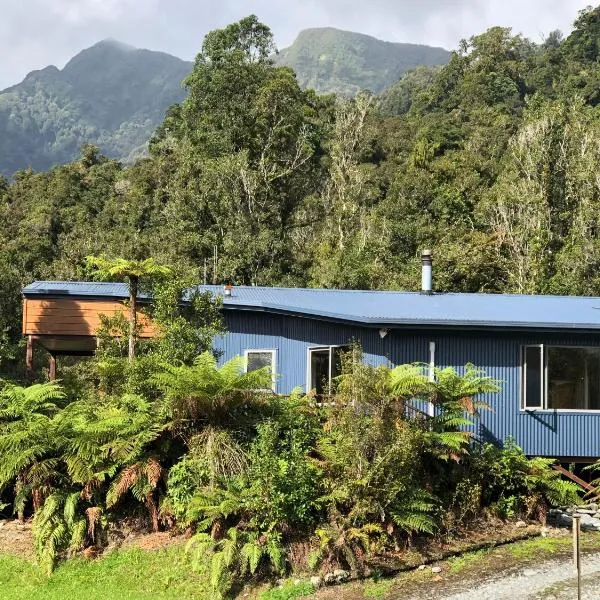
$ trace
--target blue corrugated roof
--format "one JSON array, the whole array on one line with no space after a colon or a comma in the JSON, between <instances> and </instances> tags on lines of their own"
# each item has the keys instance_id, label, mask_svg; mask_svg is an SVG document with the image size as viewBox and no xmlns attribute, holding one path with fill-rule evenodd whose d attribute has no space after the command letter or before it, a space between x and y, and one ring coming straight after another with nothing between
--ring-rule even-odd
<instances>
[{"instance_id":1,"label":"blue corrugated roof","mask_svg":"<svg viewBox=\"0 0 600 600\"><path fill-rule=\"evenodd\" d=\"M600 298L594 297L446 293L429 296L411 292L383 291L365 291L239 286L233 288L232 296L223 298L225 309L256 310L311 316L378 326L386 325L488 327L600 330ZM70 282L36 282L23 289L24 296L85 296L124 298L128 295L126 284ZM222 296L223 286L198 286L203 290Z\"/></svg>"},{"instance_id":2,"label":"blue corrugated roof","mask_svg":"<svg viewBox=\"0 0 600 600\"><path fill-rule=\"evenodd\" d=\"M23 290L24 297L41 296L61 296L113 298L123 299L128 297L128 286L124 283L100 282L77 282L55 281L36 281L26 286ZM143 293L140 297L144 297Z\"/></svg>"}]
</instances>

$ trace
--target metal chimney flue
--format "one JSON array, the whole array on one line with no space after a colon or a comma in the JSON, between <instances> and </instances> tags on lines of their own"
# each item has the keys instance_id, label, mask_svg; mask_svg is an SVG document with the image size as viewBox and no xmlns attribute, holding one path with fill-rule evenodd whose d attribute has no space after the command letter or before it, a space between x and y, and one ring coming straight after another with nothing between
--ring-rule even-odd
<instances>
[{"instance_id":1,"label":"metal chimney flue","mask_svg":"<svg viewBox=\"0 0 600 600\"><path fill-rule=\"evenodd\" d=\"M421 293L425 295L429 295L433 294L432 281L432 251L427 249L422 251L422 280Z\"/></svg>"}]
</instances>

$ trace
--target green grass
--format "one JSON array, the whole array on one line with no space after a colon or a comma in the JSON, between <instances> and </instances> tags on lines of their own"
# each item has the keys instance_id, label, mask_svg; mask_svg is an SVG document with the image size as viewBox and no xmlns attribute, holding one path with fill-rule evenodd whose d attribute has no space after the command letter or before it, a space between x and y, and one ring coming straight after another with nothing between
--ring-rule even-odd
<instances>
[{"instance_id":1,"label":"green grass","mask_svg":"<svg viewBox=\"0 0 600 600\"><path fill-rule=\"evenodd\" d=\"M149 551L134 549L114 552L99 560L72 559L63 564L48 578L35 565L25 560L0 553L0 600L123 600L213 600L206 576L194 573L182 547L174 547L168 549Z\"/></svg>"},{"instance_id":2,"label":"green grass","mask_svg":"<svg viewBox=\"0 0 600 600\"><path fill-rule=\"evenodd\" d=\"M385 579L375 582L370 582L364 586L363 594L365 598L381 599L388 593L394 584L394 581L391 579Z\"/></svg>"},{"instance_id":3,"label":"green grass","mask_svg":"<svg viewBox=\"0 0 600 600\"><path fill-rule=\"evenodd\" d=\"M310 582L304 582L296 584L291 581L287 581L281 588L275 588L262 592L259 597L259 600L293 600L299 598L303 598L313 593L314 589Z\"/></svg>"},{"instance_id":4,"label":"green grass","mask_svg":"<svg viewBox=\"0 0 600 600\"><path fill-rule=\"evenodd\" d=\"M469 567L472 564L476 562L489 552L489 549L485 549L458 555L447 560L448 570L451 573L458 573Z\"/></svg>"}]
</instances>

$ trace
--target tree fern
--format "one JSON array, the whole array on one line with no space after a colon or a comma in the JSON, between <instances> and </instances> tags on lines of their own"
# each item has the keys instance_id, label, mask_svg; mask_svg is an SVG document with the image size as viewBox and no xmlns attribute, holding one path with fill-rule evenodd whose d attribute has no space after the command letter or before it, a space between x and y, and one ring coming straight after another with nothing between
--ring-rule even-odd
<instances>
[{"instance_id":1,"label":"tree fern","mask_svg":"<svg viewBox=\"0 0 600 600\"><path fill-rule=\"evenodd\" d=\"M36 514L33 521L32 531L37 558L40 565L48 575L52 572L60 555L67 552L74 553L82 547L87 529L86 519L78 511L78 505L80 496L80 492L55 492L46 499L43 506Z\"/></svg>"}]
</instances>

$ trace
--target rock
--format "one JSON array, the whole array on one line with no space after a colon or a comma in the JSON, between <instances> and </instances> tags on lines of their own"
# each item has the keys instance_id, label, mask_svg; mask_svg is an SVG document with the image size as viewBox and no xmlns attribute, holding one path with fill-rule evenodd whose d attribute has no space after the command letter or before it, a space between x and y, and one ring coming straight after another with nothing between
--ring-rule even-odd
<instances>
[{"instance_id":1,"label":"rock","mask_svg":"<svg viewBox=\"0 0 600 600\"><path fill-rule=\"evenodd\" d=\"M336 583L336 579L333 573L326 573L324 576L323 580L326 586L327 585L332 585Z\"/></svg>"},{"instance_id":2,"label":"rock","mask_svg":"<svg viewBox=\"0 0 600 600\"><path fill-rule=\"evenodd\" d=\"M587 506L588 509L593 511L598 512L600 509L599 505L596 503L589 503Z\"/></svg>"},{"instance_id":3,"label":"rock","mask_svg":"<svg viewBox=\"0 0 600 600\"><path fill-rule=\"evenodd\" d=\"M418 570L420 571L425 570L426 566L427 565L419 565L417 569Z\"/></svg>"},{"instance_id":4,"label":"rock","mask_svg":"<svg viewBox=\"0 0 600 600\"><path fill-rule=\"evenodd\" d=\"M323 584L323 580L322 577L318 576L311 576L310 581L311 585L316 589L320 588Z\"/></svg>"},{"instance_id":5,"label":"rock","mask_svg":"<svg viewBox=\"0 0 600 600\"><path fill-rule=\"evenodd\" d=\"M334 578L335 576L339 583L340 582L348 580L351 574L347 571L342 569L337 569L333 571Z\"/></svg>"},{"instance_id":6,"label":"rock","mask_svg":"<svg viewBox=\"0 0 600 600\"><path fill-rule=\"evenodd\" d=\"M572 527L572 523L573 519L571 515L564 513L562 511L557 513L555 512L551 514L549 513L547 517L547 522L557 527L561 527L565 528Z\"/></svg>"},{"instance_id":7,"label":"rock","mask_svg":"<svg viewBox=\"0 0 600 600\"><path fill-rule=\"evenodd\" d=\"M521 520L520 520L516 522L515 525L516 528L522 528L527 527L527 523Z\"/></svg>"},{"instance_id":8,"label":"rock","mask_svg":"<svg viewBox=\"0 0 600 600\"><path fill-rule=\"evenodd\" d=\"M434 573L440 573L442 570L443 569L439 566L434 566L431 568L431 572Z\"/></svg>"},{"instance_id":9,"label":"rock","mask_svg":"<svg viewBox=\"0 0 600 600\"><path fill-rule=\"evenodd\" d=\"M550 531L547 527L543 527L540 531L541 536L544 537L548 537Z\"/></svg>"},{"instance_id":10,"label":"rock","mask_svg":"<svg viewBox=\"0 0 600 600\"><path fill-rule=\"evenodd\" d=\"M592 516L595 515L596 511L583 508L578 508L575 514L582 515L588 515Z\"/></svg>"},{"instance_id":11,"label":"rock","mask_svg":"<svg viewBox=\"0 0 600 600\"><path fill-rule=\"evenodd\" d=\"M593 518L591 515L586 514L582 514L580 519L581 529L584 531L600 531L600 519Z\"/></svg>"}]
</instances>

